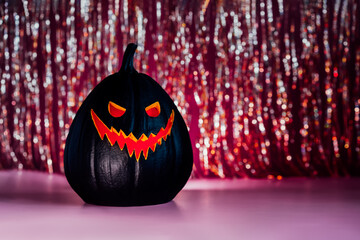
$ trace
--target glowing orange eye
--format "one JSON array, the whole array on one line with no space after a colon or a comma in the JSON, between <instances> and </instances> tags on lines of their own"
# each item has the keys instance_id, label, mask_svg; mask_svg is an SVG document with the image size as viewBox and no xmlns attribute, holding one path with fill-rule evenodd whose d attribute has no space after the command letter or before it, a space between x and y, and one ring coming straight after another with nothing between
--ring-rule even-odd
<instances>
[{"instance_id":1,"label":"glowing orange eye","mask_svg":"<svg viewBox=\"0 0 360 240\"><path fill-rule=\"evenodd\" d=\"M111 116L116 117L120 117L125 113L126 109L118 105L113 102L109 101L108 108L108 110L111 115Z\"/></svg>"},{"instance_id":2,"label":"glowing orange eye","mask_svg":"<svg viewBox=\"0 0 360 240\"><path fill-rule=\"evenodd\" d=\"M146 113L151 117L157 117L160 113L160 106L159 102L156 102L152 104L145 108Z\"/></svg>"}]
</instances>

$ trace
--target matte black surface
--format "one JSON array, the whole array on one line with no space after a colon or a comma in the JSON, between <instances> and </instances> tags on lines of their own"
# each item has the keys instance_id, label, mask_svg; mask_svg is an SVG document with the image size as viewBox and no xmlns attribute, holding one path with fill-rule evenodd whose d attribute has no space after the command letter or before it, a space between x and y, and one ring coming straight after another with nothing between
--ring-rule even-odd
<instances>
[{"instance_id":1,"label":"matte black surface","mask_svg":"<svg viewBox=\"0 0 360 240\"><path fill-rule=\"evenodd\" d=\"M136 48L136 44L129 44L124 55L123 64L119 72L107 77L95 87L85 100L79 109L72 123L66 142L64 158L64 164L66 177L71 186L85 202L94 204L127 206L136 205L144 205L164 203L172 200L183 187L191 174L193 160L191 144L187 128L185 122L171 99L158 83L148 76L137 72L133 67L132 60ZM122 151L116 142L112 147L106 136L102 141L95 127L91 117L91 108L109 128L113 127L118 131L122 130L127 135L132 132L137 139L144 133L147 137L152 133L157 134L161 128L165 127L172 111L176 112L170 136L161 145L157 145L154 153L150 148L147 160L141 155L138 162L134 155L130 158L126 146ZM109 100L127 109L125 114L118 118L113 118L108 111ZM158 117L151 118L145 113L145 108L156 101L160 102L161 112Z\"/></svg>"}]
</instances>

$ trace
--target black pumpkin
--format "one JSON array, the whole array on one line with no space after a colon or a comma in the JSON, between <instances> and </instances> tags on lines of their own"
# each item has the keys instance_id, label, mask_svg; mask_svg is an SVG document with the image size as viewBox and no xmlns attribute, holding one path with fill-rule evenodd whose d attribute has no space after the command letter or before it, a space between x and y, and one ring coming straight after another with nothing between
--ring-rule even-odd
<instances>
[{"instance_id":1,"label":"black pumpkin","mask_svg":"<svg viewBox=\"0 0 360 240\"><path fill-rule=\"evenodd\" d=\"M157 204L171 201L186 183L191 173L193 162L192 150L188 131L184 121L171 99L158 83L148 76L137 72L133 66L133 58L137 45L129 44L126 49L120 71L107 77L96 86L81 105L72 123L66 142L64 158L65 175L72 188L85 202L93 204L123 206Z\"/></svg>"}]
</instances>

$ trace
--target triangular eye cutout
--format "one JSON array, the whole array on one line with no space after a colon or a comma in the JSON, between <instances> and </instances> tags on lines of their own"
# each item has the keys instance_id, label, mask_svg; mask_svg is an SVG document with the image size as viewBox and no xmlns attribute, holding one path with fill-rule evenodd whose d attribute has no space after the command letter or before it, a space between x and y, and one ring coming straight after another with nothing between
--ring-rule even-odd
<instances>
[{"instance_id":1,"label":"triangular eye cutout","mask_svg":"<svg viewBox=\"0 0 360 240\"><path fill-rule=\"evenodd\" d=\"M157 117L160 113L161 109L160 111L160 105L158 101L154 103L145 108L146 113L151 117Z\"/></svg>"},{"instance_id":2,"label":"triangular eye cutout","mask_svg":"<svg viewBox=\"0 0 360 240\"><path fill-rule=\"evenodd\" d=\"M126 109L118 105L113 102L109 101L108 108L108 110L111 116L116 117L120 117L125 113Z\"/></svg>"}]
</instances>

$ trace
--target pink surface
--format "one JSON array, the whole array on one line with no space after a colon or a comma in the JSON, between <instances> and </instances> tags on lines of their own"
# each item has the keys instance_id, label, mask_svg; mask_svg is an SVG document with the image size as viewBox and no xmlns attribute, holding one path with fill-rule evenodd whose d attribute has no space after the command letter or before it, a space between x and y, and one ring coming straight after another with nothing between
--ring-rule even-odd
<instances>
[{"instance_id":1,"label":"pink surface","mask_svg":"<svg viewBox=\"0 0 360 240\"><path fill-rule=\"evenodd\" d=\"M70 188L64 176L33 172L1 171L0 176L0 239L154 239L158 240L167 239L324 239L360 239L360 179L287 179L280 181L258 180L191 180L186 187L172 202L162 205L142 207L99 207L85 204Z\"/></svg>"}]
</instances>

